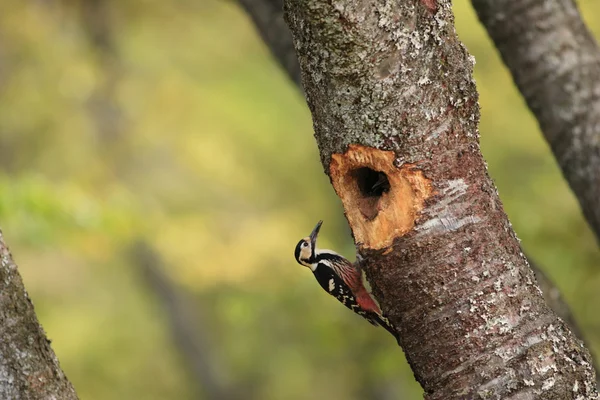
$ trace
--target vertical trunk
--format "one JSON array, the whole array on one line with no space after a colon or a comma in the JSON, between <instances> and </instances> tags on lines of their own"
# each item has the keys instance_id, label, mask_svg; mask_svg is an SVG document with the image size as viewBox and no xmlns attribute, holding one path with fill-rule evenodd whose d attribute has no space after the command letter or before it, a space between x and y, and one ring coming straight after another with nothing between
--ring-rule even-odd
<instances>
[{"instance_id":1,"label":"vertical trunk","mask_svg":"<svg viewBox=\"0 0 600 400\"><path fill-rule=\"evenodd\" d=\"M477 126L479 118L477 94L472 77L472 61L456 35L449 1L439 1L436 13L419 1L366 3L359 0L286 0L286 16L299 58L305 90L324 167L342 201L355 238L364 269L382 308L399 332L402 345L415 374L430 399L467 398L542 398L546 399L593 398L597 396L589 353L546 305L505 214L480 153Z\"/></svg>"},{"instance_id":2,"label":"vertical trunk","mask_svg":"<svg viewBox=\"0 0 600 400\"><path fill-rule=\"evenodd\" d=\"M545 137L552 149L565 177L578 199L585 217L600 241L600 51L592 36L585 26L573 0L472 0L473 5L511 73L513 78L538 121Z\"/></svg>"},{"instance_id":3,"label":"vertical trunk","mask_svg":"<svg viewBox=\"0 0 600 400\"><path fill-rule=\"evenodd\" d=\"M0 232L0 399L22 400L29 399L57 399L66 400L77 399L76 393L64 374L45 334L36 317L33 306L25 290L16 266Z\"/></svg>"}]
</instances>

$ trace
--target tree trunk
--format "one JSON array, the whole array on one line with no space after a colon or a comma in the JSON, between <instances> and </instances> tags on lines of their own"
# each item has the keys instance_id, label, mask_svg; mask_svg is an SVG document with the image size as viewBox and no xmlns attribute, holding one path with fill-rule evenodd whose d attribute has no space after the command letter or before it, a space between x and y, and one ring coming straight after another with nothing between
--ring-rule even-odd
<instances>
[{"instance_id":1,"label":"tree trunk","mask_svg":"<svg viewBox=\"0 0 600 400\"><path fill-rule=\"evenodd\" d=\"M402 347L428 399L469 398L500 398L589 399L598 397L589 353L561 320L547 307L504 211L479 150L478 133L479 109L472 74L473 61L456 36L450 2L439 0L436 11L418 1L365 3L359 0L286 0L286 16L299 58L305 90L323 165L343 203L366 275L383 310L398 331Z\"/></svg>"},{"instance_id":2,"label":"tree trunk","mask_svg":"<svg viewBox=\"0 0 600 400\"><path fill-rule=\"evenodd\" d=\"M585 217L600 241L600 50L584 23L573 0L472 0L473 5L511 73L515 82L538 121L545 137L552 149L565 177L578 199Z\"/></svg>"},{"instance_id":3,"label":"tree trunk","mask_svg":"<svg viewBox=\"0 0 600 400\"><path fill-rule=\"evenodd\" d=\"M283 19L283 0L239 0L245 10L251 17L266 44L270 49L275 58L293 81L301 88L300 68L297 59L291 35L288 28ZM571 310L552 281L543 273L541 268L527 256L531 268L535 274L537 282L543 293L547 303L559 317L569 324L572 331L581 339L585 338L575 319Z\"/></svg>"},{"instance_id":4,"label":"tree trunk","mask_svg":"<svg viewBox=\"0 0 600 400\"><path fill-rule=\"evenodd\" d=\"M67 400L78 399L74 389L64 374L45 334L36 317L33 306L25 290L16 266L0 232L0 390L0 399L21 400L54 399Z\"/></svg>"}]
</instances>

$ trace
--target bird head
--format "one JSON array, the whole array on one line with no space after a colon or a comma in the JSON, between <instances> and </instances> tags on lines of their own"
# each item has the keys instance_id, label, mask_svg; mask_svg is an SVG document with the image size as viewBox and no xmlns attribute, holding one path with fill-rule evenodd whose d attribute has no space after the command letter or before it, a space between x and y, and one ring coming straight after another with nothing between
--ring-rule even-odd
<instances>
[{"instance_id":1,"label":"bird head","mask_svg":"<svg viewBox=\"0 0 600 400\"><path fill-rule=\"evenodd\" d=\"M317 261L317 252L316 243L317 237L323 221L319 221L313 230L310 235L300 240L297 245L295 249L295 255L296 261L300 264L304 266L312 269L316 265Z\"/></svg>"}]
</instances>

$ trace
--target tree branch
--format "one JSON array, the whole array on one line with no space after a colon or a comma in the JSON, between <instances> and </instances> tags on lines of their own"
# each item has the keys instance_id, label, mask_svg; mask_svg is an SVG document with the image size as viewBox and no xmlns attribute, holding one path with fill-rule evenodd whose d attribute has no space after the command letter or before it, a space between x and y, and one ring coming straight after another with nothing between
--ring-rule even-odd
<instances>
[{"instance_id":1,"label":"tree branch","mask_svg":"<svg viewBox=\"0 0 600 400\"><path fill-rule=\"evenodd\" d=\"M50 342L46 336L36 317L33 306L26 292L16 266L0 232L0 398L13 400L38 399L47 399L76 400L77 396L72 386L61 369L57 358L50 346Z\"/></svg>"},{"instance_id":2,"label":"tree branch","mask_svg":"<svg viewBox=\"0 0 600 400\"><path fill-rule=\"evenodd\" d=\"M287 18L299 57L305 90L324 167L343 203L369 282L385 313L396 326L407 358L429 399L464 398L593 398L597 395L589 353L545 303L509 223L479 151L477 126L479 118L477 95L472 77L472 62L456 35L449 1L439 1L435 15L417 1L366 3L360 1L286 0ZM382 172L388 181L383 190L373 190Z\"/></svg>"},{"instance_id":3,"label":"tree branch","mask_svg":"<svg viewBox=\"0 0 600 400\"><path fill-rule=\"evenodd\" d=\"M578 199L585 217L600 241L600 51L593 37L586 27L573 0L471 0L482 23L493 40L520 91L539 122L542 132L550 145L566 179Z\"/></svg>"}]
</instances>

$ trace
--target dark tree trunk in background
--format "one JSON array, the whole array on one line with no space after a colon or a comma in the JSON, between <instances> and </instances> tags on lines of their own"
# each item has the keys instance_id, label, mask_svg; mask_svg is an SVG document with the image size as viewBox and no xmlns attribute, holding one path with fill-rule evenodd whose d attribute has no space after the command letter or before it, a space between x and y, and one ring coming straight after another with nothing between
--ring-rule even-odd
<instances>
[{"instance_id":1,"label":"dark tree trunk in background","mask_svg":"<svg viewBox=\"0 0 600 400\"><path fill-rule=\"evenodd\" d=\"M81 26L95 55L95 59L102 73L98 82L87 103L89 114L94 126L96 136L107 157L120 164L124 164L123 158L129 159L130 155L126 148L121 151L122 138L125 132L123 113L116 100L119 83L123 74L120 58L116 31L118 27L115 23L113 4L110 0L78 0L75 5L80 9Z\"/></svg>"},{"instance_id":2,"label":"dark tree trunk in background","mask_svg":"<svg viewBox=\"0 0 600 400\"><path fill-rule=\"evenodd\" d=\"M366 3L358 0L286 0L286 13L301 66L303 82L324 167L344 206L366 274L384 312L397 328L405 354L428 399L469 398L496 398L591 399L597 396L589 353L561 320L547 307L505 214L479 150L478 133L479 108L472 73L473 62L456 36L450 2L440 1L435 15L419 1ZM384 173L387 182L376 186Z\"/></svg>"},{"instance_id":3,"label":"dark tree trunk in background","mask_svg":"<svg viewBox=\"0 0 600 400\"><path fill-rule=\"evenodd\" d=\"M566 179L579 200L583 213L600 241L600 52L597 44L583 22L574 0L472 0L473 5L511 73L515 82L538 121L545 137L550 145Z\"/></svg>"},{"instance_id":4,"label":"dark tree trunk in background","mask_svg":"<svg viewBox=\"0 0 600 400\"><path fill-rule=\"evenodd\" d=\"M36 317L33 306L25 290L16 266L0 232L0 399L21 400L38 400L46 399L67 400L78 399L74 389L64 374L45 334Z\"/></svg>"},{"instance_id":5,"label":"dark tree trunk in background","mask_svg":"<svg viewBox=\"0 0 600 400\"><path fill-rule=\"evenodd\" d=\"M178 287L162 272L165 268L164 262L161 258L159 253L155 250L144 240L140 240L132 246L130 253L132 264L139 268L141 275L159 299L168 319L168 324L175 344L188 365L195 381L199 386L205 400L231 400L240 399L249 400L256 396L249 390L240 390L232 384L228 371L224 367L222 360L218 358L215 344L210 342L209 335L210 326L199 322L201 312L195 304L185 296L185 290ZM238 392L243 392L245 396L240 396Z\"/></svg>"},{"instance_id":6,"label":"dark tree trunk in background","mask_svg":"<svg viewBox=\"0 0 600 400\"><path fill-rule=\"evenodd\" d=\"M283 0L239 0L239 2L253 20L261 37L290 78L301 88L300 69L289 30L283 18Z\"/></svg>"}]
</instances>

